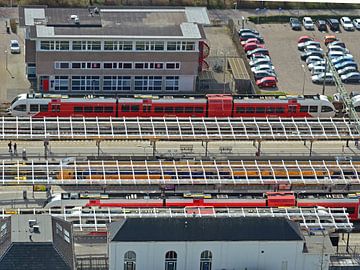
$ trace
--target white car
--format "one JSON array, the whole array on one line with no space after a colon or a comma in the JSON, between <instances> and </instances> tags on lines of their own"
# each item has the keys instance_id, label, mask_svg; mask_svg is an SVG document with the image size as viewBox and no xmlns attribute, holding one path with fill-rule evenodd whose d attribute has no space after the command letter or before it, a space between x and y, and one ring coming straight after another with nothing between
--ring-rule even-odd
<instances>
[{"instance_id":1,"label":"white car","mask_svg":"<svg viewBox=\"0 0 360 270\"><path fill-rule=\"evenodd\" d=\"M338 51L342 52L346 54L350 52L349 51L348 49L341 46L335 45L330 45L328 48L329 51Z\"/></svg>"},{"instance_id":2,"label":"white car","mask_svg":"<svg viewBox=\"0 0 360 270\"><path fill-rule=\"evenodd\" d=\"M257 59L266 59L270 61L271 61L270 57L267 55L259 54L255 54L249 59L252 61L256 60Z\"/></svg>"},{"instance_id":3,"label":"white car","mask_svg":"<svg viewBox=\"0 0 360 270\"><path fill-rule=\"evenodd\" d=\"M322 49L318 47L313 45L310 45L306 47L304 51L305 52L314 51L318 51L323 53L323 50Z\"/></svg>"},{"instance_id":4,"label":"white car","mask_svg":"<svg viewBox=\"0 0 360 270\"><path fill-rule=\"evenodd\" d=\"M314 62L309 64L308 67L309 70L311 71L314 67L319 66L325 66L326 61L325 60L321 60L321 61Z\"/></svg>"},{"instance_id":5,"label":"white car","mask_svg":"<svg viewBox=\"0 0 360 270\"><path fill-rule=\"evenodd\" d=\"M260 71L268 71L273 72L274 70L274 66L270 64L261 64L263 65L259 65L251 68L252 73L253 72Z\"/></svg>"},{"instance_id":6,"label":"white car","mask_svg":"<svg viewBox=\"0 0 360 270\"><path fill-rule=\"evenodd\" d=\"M320 48L321 46L319 42L315 41L311 41L313 40L309 41L308 41L301 43L298 44L298 50L302 50L301 51L305 49L306 47L311 45L316 46Z\"/></svg>"},{"instance_id":7,"label":"white car","mask_svg":"<svg viewBox=\"0 0 360 270\"><path fill-rule=\"evenodd\" d=\"M311 70L311 74L314 75L316 75L322 73L324 73L326 71L326 67L324 66L318 65L320 66L316 66Z\"/></svg>"},{"instance_id":8,"label":"white car","mask_svg":"<svg viewBox=\"0 0 360 270\"><path fill-rule=\"evenodd\" d=\"M353 22L354 27L359 30L360 30L360 19L354 19Z\"/></svg>"},{"instance_id":9,"label":"white car","mask_svg":"<svg viewBox=\"0 0 360 270\"><path fill-rule=\"evenodd\" d=\"M346 67L337 71L339 76L343 75L348 74L348 73L357 71L356 67L351 66L347 66L349 67Z\"/></svg>"},{"instance_id":10,"label":"white car","mask_svg":"<svg viewBox=\"0 0 360 270\"><path fill-rule=\"evenodd\" d=\"M333 59L341 57L346 56L350 57L352 55L339 51L332 51L328 52L328 57L331 59Z\"/></svg>"},{"instance_id":11,"label":"white car","mask_svg":"<svg viewBox=\"0 0 360 270\"><path fill-rule=\"evenodd\" d=\"M12 54L19 53L21 52L19 42L16 40L11 40L10 45L10 51Z\"/></svg>"},{"instance_id":12,"label":"white car","mask_svg":"<svg viewBox=\"0 0 360 270\"><path fill-rule=\"evenodd\" d=\"M333 74L329 72L328 74L327 72L324 79L324 73L321 73L316 75L312 75L312 82L315 83L323 83L325 78L325 83L334 83L334 79Z\"/></svg>"},{"instance_id":13,"label":"white car","mask_svg":"<svg viewBox=\"0 0 360 270\"><path fill-rule=\"evenodd\" d=\"M306 60L306 64L308 65L314 62L316 62L324 60L322 57L318 56L309 56Z\"/></svg>"},{"instance_id":14,"label":"white car","mask_svg":"<svg viewBox=\"0 0 360 270\"><path fill-rule=\"evenodd\" d=\"M312 17L304 17L303 20L303 25L306 30L314 30L314 24L311 18Z\"/></svg>"},{"instance_id":15,"label":"white car","mask_svg":"<svg viewBox=\"0 0 360 270\"><path fill-rule=\"evenodd\" d=\"M354 25L352 23L351 19L348 17L341 17L340 20L340 22L342 26L345 29L343 30L349 31L353 31L354 29Z\"/></svg>"}]
</instances>

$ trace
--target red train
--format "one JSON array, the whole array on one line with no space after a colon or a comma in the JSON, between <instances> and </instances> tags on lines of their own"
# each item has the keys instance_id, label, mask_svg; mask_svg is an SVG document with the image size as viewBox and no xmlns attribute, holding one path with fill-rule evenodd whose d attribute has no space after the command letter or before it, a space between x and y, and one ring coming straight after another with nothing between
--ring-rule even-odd
<instances>
[{"instance_id":1,"label":"red train","mask_svg":"<svg viewBox=\"0 0 360 270\"><path fill-rule=\"evenodd\" d=\"M170 208L201 207L228 208L234 208L275 207L318 207L318 206L330 208L346 208L352 221L360 221L359 207L360 203L358 194L349 194L345 195L341 194L299 194L297 195L292 192L268 192L263 195L225 195L221 194L213 196L209 194L185 194L182 196L169 196L165 198L159 197L148 197L141 195L141 197L134 194L125 198L115 199L110 199L105 195L91 196L92 199L86 199L80 196L80 199L72 200L68 197L68 199L62 199L65 197L56 196L47 204L46 208L60 208L64 207L69 208L75 207L108 208L159 208L163 207Z\"/></svg>"},{"instance_id":2,"label":"red train","mask_svg":"<svg viewBox=\"0 0 360 270\"><path fill-rule=\"evenodd\" d=\"M82 98L36 94L21 94L13 100L8 111L12 116L55 117L168 117L324 117L326 118L335 116L335 108L326 96L321 95L309 96L242 96L218 95L214 94L201 97L147 97L143 96L135 97L124 97L114 98L96 97Z\"/></svg>"}]
</instances>

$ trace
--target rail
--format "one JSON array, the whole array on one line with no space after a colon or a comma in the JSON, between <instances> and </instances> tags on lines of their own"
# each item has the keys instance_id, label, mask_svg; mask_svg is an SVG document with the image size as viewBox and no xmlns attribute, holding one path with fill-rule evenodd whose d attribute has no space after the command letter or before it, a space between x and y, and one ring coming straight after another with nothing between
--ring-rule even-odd
<instances>
[{"instance_id":1,"label":"rail","mask_svg":"<svg viewBox=\"0 0 360 270\"><path fill-rule=\"evenodd\" d=\"M191 207L182 209L164 208L149 208L145 209L141 208L125 209L104 208L100 209L74 209L70 210L32 209L14 209L12 210L0 209L0 217L4 218L8 217L12 214L49 214L73 223L73 228L78 231L91 230L102 231L106 230L108 223L120 220L124 218L156 218L201 217L282 217L298 222L302 228L312 230L310 229L339 230L348 231L352 230L353 225L350 221L345 208L253 208L216 208L208 207L204 208Z\"/></svg>"},{"instance_id":2,"label":"rail","mask_svg":"<svg viewBox=\"0 0 360 270\"><path fill-rule=\"evenodd\" d=\"M348 160L344 161L296 161L256 161L233 160L219 161L215 160L209 161L193 161L189 160L183 161L164 161L160 160L152 161L109 161L97 160L60 162L10 161L1 160L0 165L0 185L34 185L38 184L57 185L159 185L175 184L177 185L188 184L194 185L205 184L261 185L282 184L309 185L360 185L360 162Z\"/></svg>"},{"instance_id":3,"label":"rail","mask_svg":"<svg viewBox=\"0 0 360 270\"><path fill-rule=\"evenodd\" d=\"M240 140L277 140L281 141L288 140L354 140L360 138L360 133L355 124L344 118L213 118L42 118L19 118L1 117L0 122L0 140L121 140L143 140L158 141L163 140L172 141L176 140L187 141L217 141Z\"/></svg>"}]
</instances>

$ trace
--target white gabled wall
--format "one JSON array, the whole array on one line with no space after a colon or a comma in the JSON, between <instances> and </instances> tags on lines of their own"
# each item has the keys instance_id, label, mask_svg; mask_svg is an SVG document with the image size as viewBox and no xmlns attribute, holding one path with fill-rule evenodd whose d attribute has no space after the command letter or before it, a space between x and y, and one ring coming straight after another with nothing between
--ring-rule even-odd
<instances>
[{"instance_id":1,"label":"white gabled wall","mask_svg":"<svg viewBox=\"0 0 360 270\"><path fill-rule=\"evenodd\" d=\"M320 269L321 255L302 253L303 241L284 241L276 242L272 241L254 242L229 242L129 242L123 243L115 242L111 242L109 256L110 270L124 270L124 253L131 250L136 252L136 270L160 270L165 269L165 253L172 250L177 252L177 270L193 270L200 269L200 253L205 250L210 250L213 256L212 263L212 270L220 270L224 269L239 270L305 270ZM328 269L327 255L324 261L323 269Z\"/></svg>"}]
</instances>

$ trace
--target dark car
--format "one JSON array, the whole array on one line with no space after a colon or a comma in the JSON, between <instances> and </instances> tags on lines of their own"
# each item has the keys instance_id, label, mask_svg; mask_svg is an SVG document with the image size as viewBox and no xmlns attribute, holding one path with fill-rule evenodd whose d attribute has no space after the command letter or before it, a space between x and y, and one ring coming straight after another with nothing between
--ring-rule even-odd
<instances>
[{"instance_id":1,"label":"dark car","mask_svg":"<svg viewBox=\"0 0 360 270\"><path fill-rule=\"evenodd\" d=\"M290 20L290 25L293 31L294 30L301 30L301 21L300 23L299 19L291 17Z\"/></svg>"},{"instance_id":2,"label":"dark car","mask_svg":"<svg viewBox=\"0 0 360 270\"><path fill-rule=\"evenodd\" d=\"M319 31L327 31L327 27L326 22L325 20L317 20L316 25Z\"/></svg>"},{"instance_id":3,"label":"dark car","mask_svg":"<svg viewBox=\"0 0 360 270\"><path fill-rule=\"evenodd\" d=\"M239 31L239 35L240 35L244 33L252 33L258 35L259 35L259 32L253 29L250 29L246 28L244 29L240 29Z\"/></svg>"},{"instance_id":4,"label":"dark car","mask_svg":"<svg viewBox=\"0 0 360 270\"><path fill-rule=\"evenodd\" d=\"M269 55L269 51L265 48L257 48L253 50L247 52L247 57L249 58L254 54L258 54Z\"/></svg>"},{"instance_id":5,"label":"dark car","mask_svg":"<svg viewBox=\"0 0 360 270\"><path fill-rule=\"evenodd\" d=\"M275 77L276 79L276 74L273 72L267 71L263 71L259 70L261 71L256 71L253 73L254 75L255 80L257 80L261 79L265 77Z\"/></svg>"},{"instance_id":6,"label":"dark car","mask_svg":"<svg viewBox=\"0 0 360 270\"><path fill-rule=\"evenodd\" d=\"M339 31L340 29L339 24L340 26L339 21L339 20L331 18L332 19L328 19L327 22L328 26L329 25L330 30L335 31Z\"/></svg>"},{"instance_id":7,"label":"dark car","mask_svg":"<svg viewBox=\"0 0 360 270\"><path fill-rule=\"evenodd\" d=\"M342 82L347 83L360 83L360 73L358 72L352 72L341 76L341 78Z\"/></svg>"}]
</instances>

